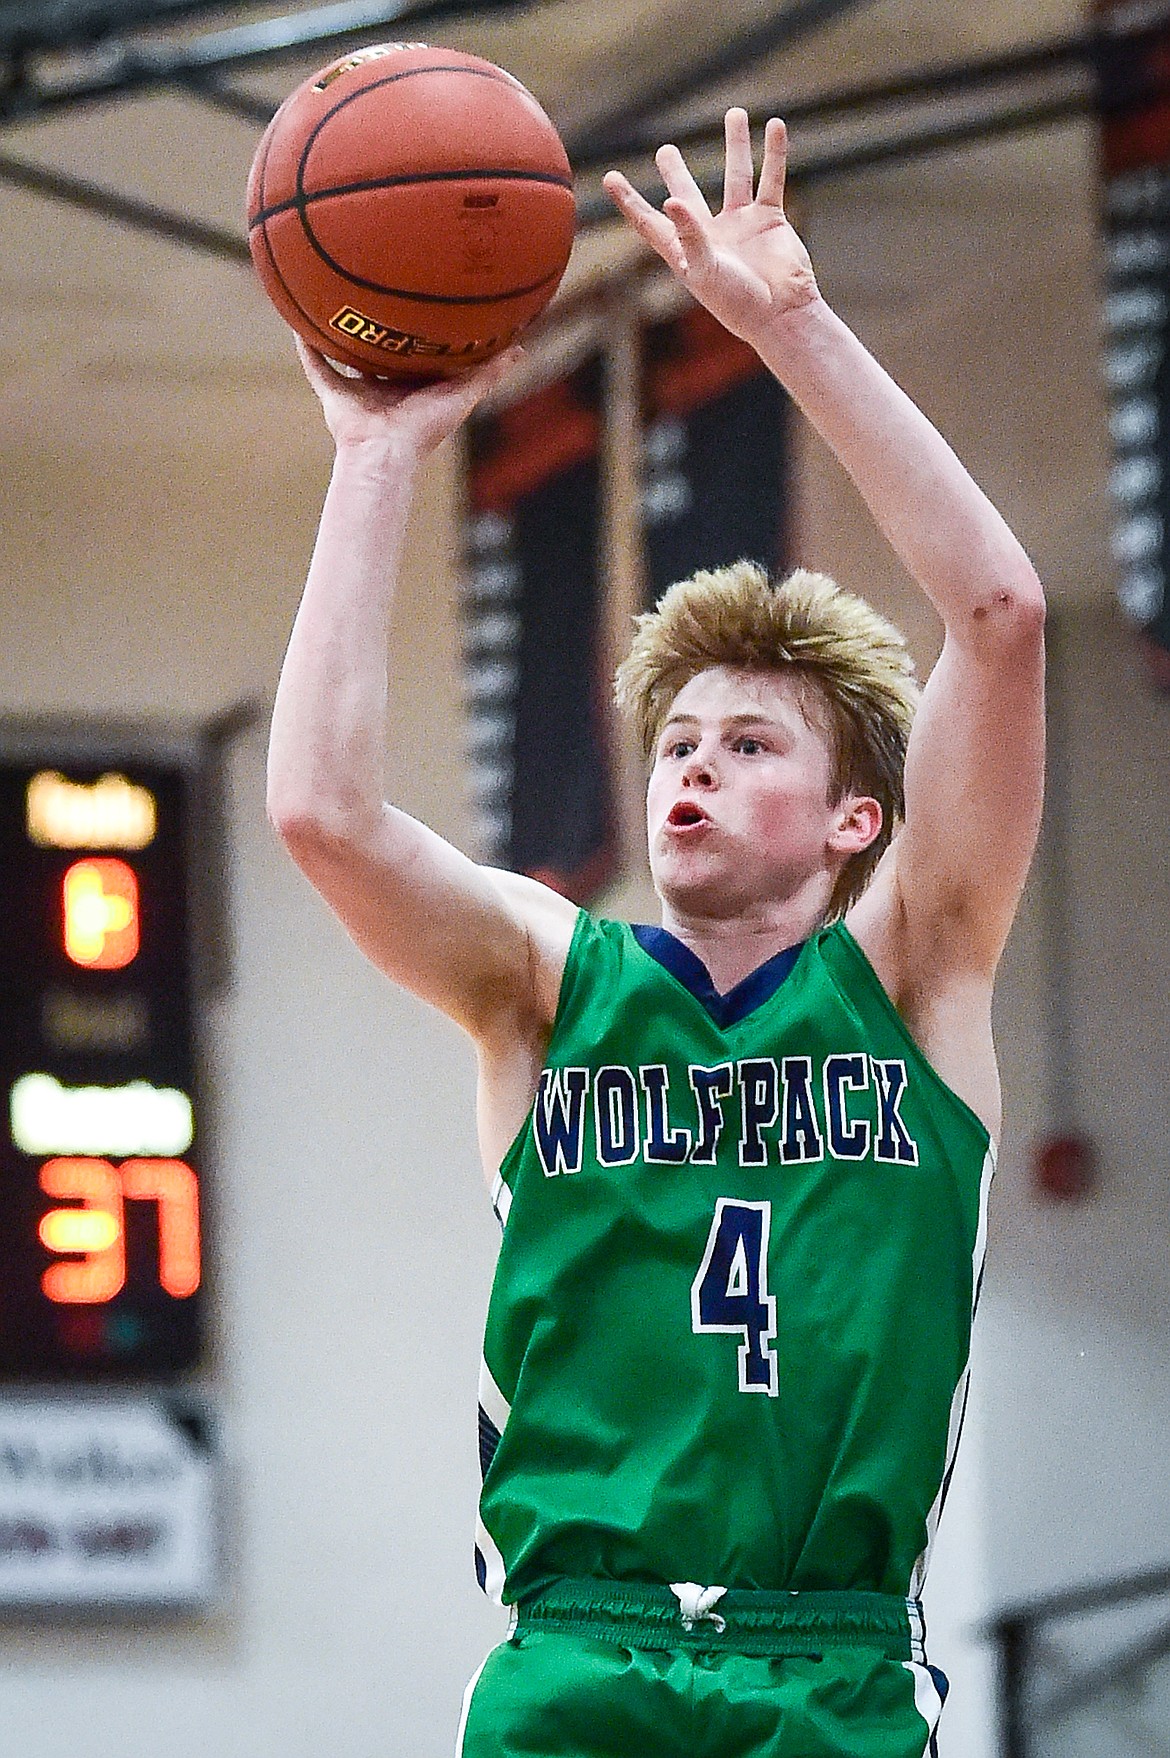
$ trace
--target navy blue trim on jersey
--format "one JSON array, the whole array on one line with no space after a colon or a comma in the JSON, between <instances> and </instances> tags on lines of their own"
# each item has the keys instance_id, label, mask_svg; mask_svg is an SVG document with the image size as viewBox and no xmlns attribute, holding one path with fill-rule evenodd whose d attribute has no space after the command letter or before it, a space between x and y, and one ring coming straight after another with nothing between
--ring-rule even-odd
<instances>
[{"instance_id":1,"label":"navy blue trim on jersey","mask_svg":"<svg viewBox=\"0 0 1170 1758\"><path fill-rule=\"evenodd\" d=\"M501 1433L489 1418L481 1404L478 1409L478 1434L481 1475L485 1480L501 1438Z\"/></svg>"},{"instance_id":2,"label":"navy blue trim on jersey","mask_svg":"<svg viewBox=\"0 0 1170 1758\"><path fill-rule=\"evenodd\" d=\"M725 1030L745 1019L776 992L794 967L805 942L786 948L772 956L723 995L717 990L707 968L696 954L668 930L655 925L633 924L631 930L639 946L686 988L705 1009L719 1029Z\"/></svg>"}]
</instances>

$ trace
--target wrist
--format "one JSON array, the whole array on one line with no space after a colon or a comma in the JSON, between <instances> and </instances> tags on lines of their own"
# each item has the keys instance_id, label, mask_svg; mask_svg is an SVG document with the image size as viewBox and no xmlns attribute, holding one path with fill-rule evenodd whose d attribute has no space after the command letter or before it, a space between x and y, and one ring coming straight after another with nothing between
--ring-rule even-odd
<instances>
[{"instance_id":1,"label":"wrist","mask_svg":"<svg viewBox=\"0 0 1170 1758\"><path fill-rule=\"evenodd\" d=\"M816 283L810 279L808 291L799 301L771 314L760 339L760 345L796 352L815 347L839 320L820 293Z\"/></svg>"},{"instance_id":2,"label":"wrist","mask_svg":"<svg viewBox=\"0 0 1170 1758\"><path fill-rule=\"evenodd\" d=\"M792 291L791 300L782 305L767 297L754 302L753 309L736 323L727 317L722 319L729 329L752 347L770 366L779 351L799 351L801 347L811 343L817 331L832 314L810 274L807 287Z\"/></svg>"},{"instance_id":3,"label":"wrist","mask_svg":"<svg viewBox=\"0 0 1170 1758\"><path fill-rule=\"evenodd\" d=\"M815 293L807 302L774 315L753 343L761 359L797 401L802 401L803 393L820 381L825 373L835 378L853 357L858 342L848 327L819 294Z\"/></svg>"},{"instance_id":4,"label":"wrist","mask_svg":"<svg viewBox=\"0 0 1170 1758\"><path fill-rule=\"evenodd\" d=\"M412 483L422 460L422 449L413 437L401 432L391 433L341 435L336 437L335 472L396 485L408 486Z\"/></svg>"}]
</instances>

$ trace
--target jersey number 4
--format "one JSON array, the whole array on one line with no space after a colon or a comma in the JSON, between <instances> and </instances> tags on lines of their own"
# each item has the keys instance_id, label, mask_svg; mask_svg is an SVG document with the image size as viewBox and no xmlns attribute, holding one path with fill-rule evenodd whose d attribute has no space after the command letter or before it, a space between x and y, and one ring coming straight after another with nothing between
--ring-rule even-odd
<instances>
[{"instance_id":1,"label":"jersey number 4","mask_svg":"<svg viewBox=\"0 0 1170 1758\"><path fill-rule=\"evenodd\" d=\"M719 1198L701 1266L691 1287L692 1327L696 1333L734 1333L744 1338L738 1353L739 1390L778 1396L776 1351L768 1346L776 1334L776 1303L767 1286L770 1202L751 1203L729 1198Z\"/></svg>"}]
</instances>

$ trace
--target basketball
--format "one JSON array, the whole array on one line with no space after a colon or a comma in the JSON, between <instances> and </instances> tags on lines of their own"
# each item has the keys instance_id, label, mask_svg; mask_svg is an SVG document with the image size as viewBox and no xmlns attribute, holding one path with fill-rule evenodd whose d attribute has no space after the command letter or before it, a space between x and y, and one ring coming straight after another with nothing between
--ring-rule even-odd
<instances>
[{"instance_id":1,"label":"basketball","mask_svg":"<svg viewBox=\"0 0 1170 1758\"><path fill-rule=\"evenodd\" d=\"M527 89L503 69L471 54L411 42L367 48L336 60L299 86L283 103L260 140L246 189L249 245L261 282L280 314L308 343L334 360L381 377L449 377L502 351L550 301L565 270L573 239L575 213L571 167L555 126Z\"/></svg>"}]
</instances>

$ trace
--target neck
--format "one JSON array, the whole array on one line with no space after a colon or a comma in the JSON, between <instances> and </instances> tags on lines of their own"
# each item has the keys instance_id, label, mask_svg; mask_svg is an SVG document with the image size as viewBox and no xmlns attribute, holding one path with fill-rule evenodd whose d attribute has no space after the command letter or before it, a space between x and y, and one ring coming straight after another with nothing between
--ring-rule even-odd
<instances>
[{"instance_id":1,"label":"neck","mask_svg":"<svg viewBox=\"0 0 1170 1758\"><path fill-rule=\"evenodd\" d=\"M683 910L662 899L662 926L689 948L706 967L718 992L726 993L775 954L808 938L824 921L825 907L798 906L795 901L785 906L772 906L757 916L711 917Z\"/></svg>"}]
</instances>

